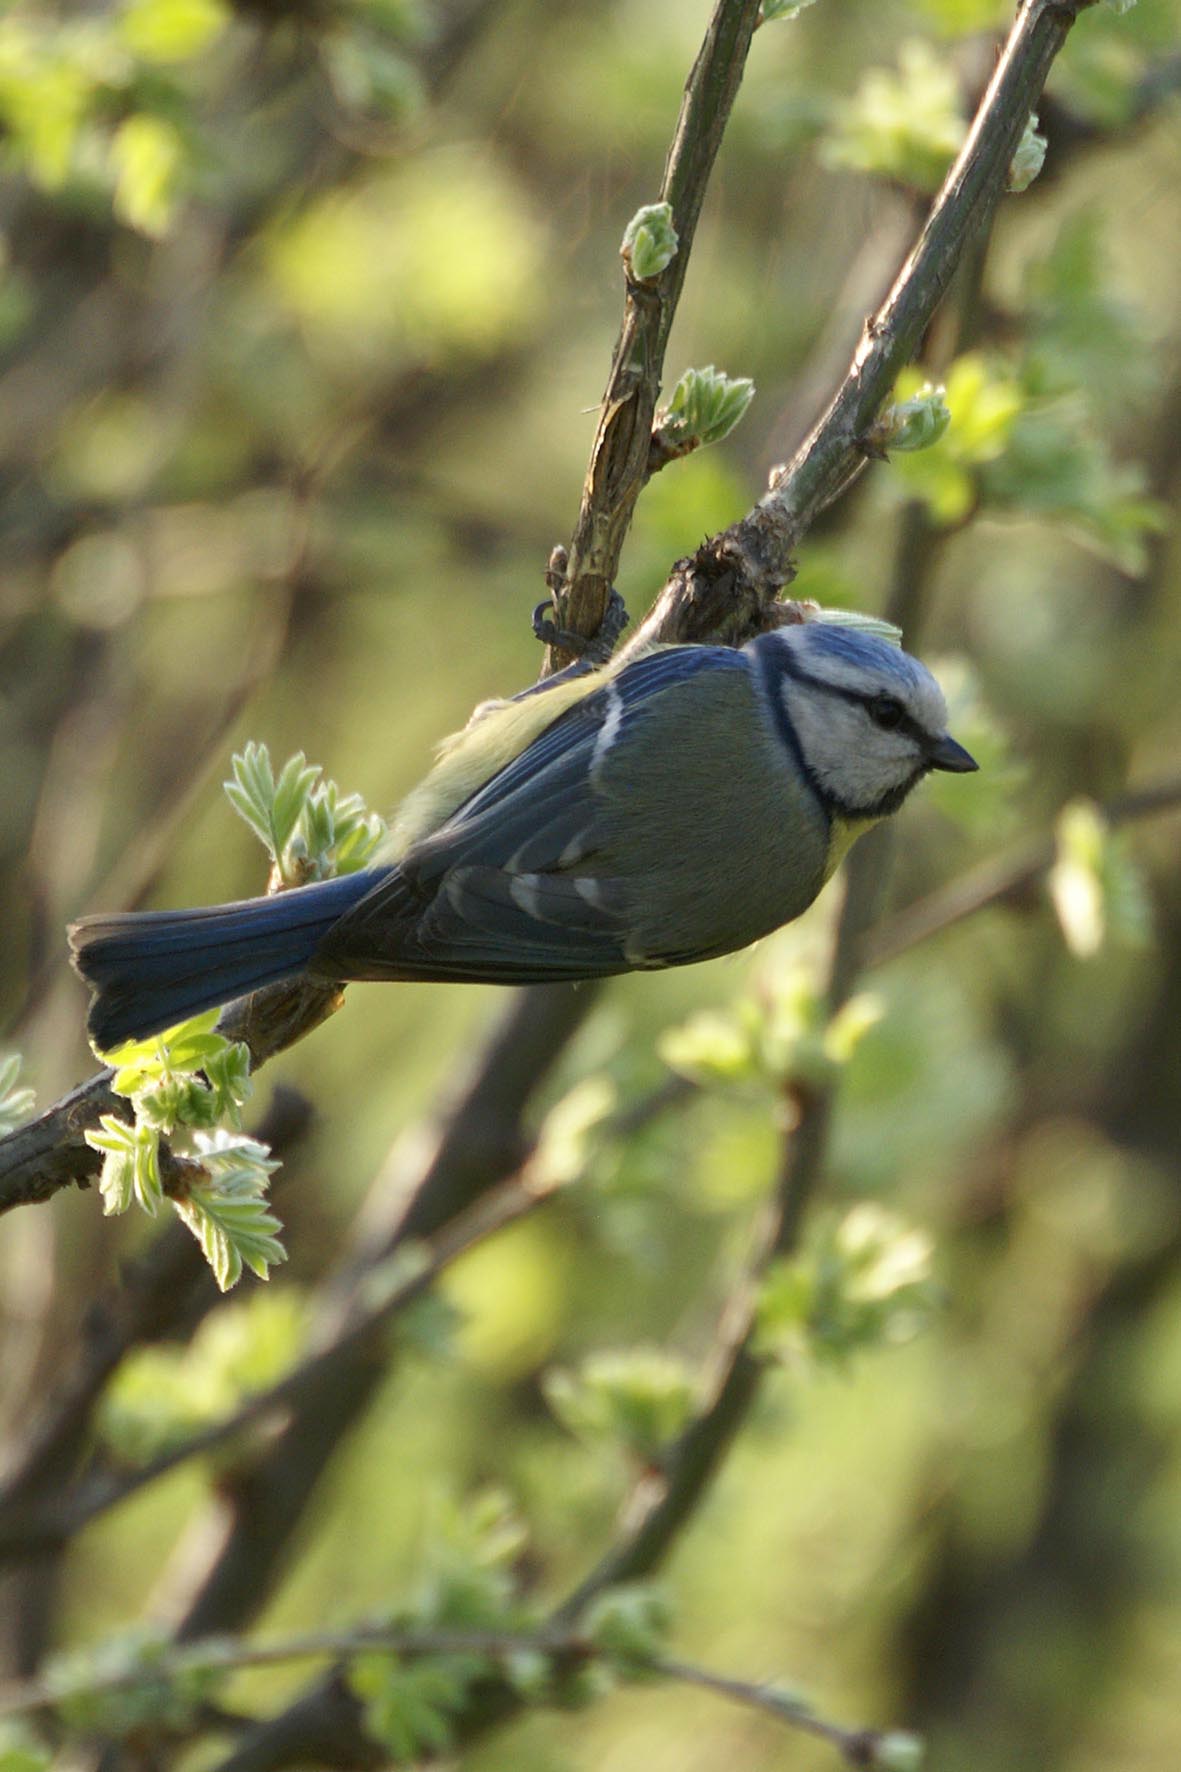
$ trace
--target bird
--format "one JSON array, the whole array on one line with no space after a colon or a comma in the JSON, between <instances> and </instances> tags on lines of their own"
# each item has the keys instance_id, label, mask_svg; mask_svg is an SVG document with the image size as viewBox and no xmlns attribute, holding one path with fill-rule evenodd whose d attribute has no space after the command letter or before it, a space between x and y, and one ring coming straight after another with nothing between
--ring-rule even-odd
<instances>
[{"instance_id":1,"label":"bird","mask_svg":"<svg viewBox=\"0 0 1181 1772\"><path fill-rule=\"evenodd\" d=\"M603 669L551 679L508 701L483 704L404 803L376 860L358 871L258 898L200 908L88 916L69 926L72 963L93 993L87 1028L96 1050L106 1052L280 981L422 980L519 984L586 980L701 961L744 948L805 912L859 834L896 812L928 771L973 772L977 762L948 732L945 697L931 672L898 644L897 631L862 617L862 626L818 618L775 628L740 646L677 643L628 655Z\"/></svg>"}]
</instances>

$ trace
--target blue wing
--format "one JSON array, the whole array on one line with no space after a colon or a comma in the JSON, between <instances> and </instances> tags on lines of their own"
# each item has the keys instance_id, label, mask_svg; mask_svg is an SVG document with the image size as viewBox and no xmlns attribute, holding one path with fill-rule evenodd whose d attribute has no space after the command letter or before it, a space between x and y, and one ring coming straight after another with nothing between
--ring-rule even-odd
<instances>
[{"instance_id":1,"label":"blue wing","mask_svg":"<svg viewBox=\"0 0 1181 1772\"><path fill-rule=\"evenodd\" d=\"M322 966L368 967L351 975L484 979L518 982L588 977L626 970L628 927L623 888L603 851L599 766L616 746L627 743L656 699L717 671L748 671L748 663L736 650L708 647L675 647L645 655L559 715L525 750L466 801L441 828L411 847L394 873L340 920L316 960Z\"/></svg>"}]
</instances>

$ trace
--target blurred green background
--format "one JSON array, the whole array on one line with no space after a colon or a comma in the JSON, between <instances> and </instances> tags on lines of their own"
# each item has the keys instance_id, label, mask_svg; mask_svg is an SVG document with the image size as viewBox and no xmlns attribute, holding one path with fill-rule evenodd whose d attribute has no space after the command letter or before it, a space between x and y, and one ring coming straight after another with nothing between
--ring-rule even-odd
<instances>
[{"instance_id":1,"label":"blurred green background","mask_svg":"<svg viewBox=\"0 0 1181 1772\"><path fill-rule=\"evenodd\" d=\"M540 664L528 623L550 546L569 537L621 303L618 240L635 207L654 198L683 82L709 13L698 0L292 0L139 0L77 8L27 1L0 17L0 659L2 1005L41 1105L89 1072L81 990L64 965L63 923L84 909L212 901L263 889L263 856L216 786L246 737L307 755L371 804L389 809L478 700L524 687ZM837 1717L917 1728L948 1772L1170 1772L1181 1760L1181 890L1177 812L1130 826L1071 886L989 909L871 976L886 1011L849 1063L817 1227L868 1199L933 1237L938 1299L915 1339L834 1362L805 1346L784 1361L667 1570L677 1652L752 1678L783 1673ZM948 383L954 424L935 450L873 469L807 541L794 594L879 611L905 567L899 539L918 520L926 547L914 642L948 686L954 729L987 763L982 776L926 788L907 809L891 901L902 906L1053 825L1063 804L1176 776L1181 751L1181 572L1170 524L1181 458L1181 157L1178 0L1084 15L1049 83L1043 177L1004 205L982 272L929 342L930 370ZM658 1344L696 1367L776 1169L777 1113L766 1088L708 1089L597 1166L590 1182L464 1261L444 1287L453 1313L394 1376L323 1482L263 1621L274 1629L353 1619L406 1590L440 1511L490 1484L509 1492L529 1523L531 1581L557 1595L607 1542L630 1475L619 1449L573 1438L546 1402L546 1375L599 1350ZM744 512L814 419L900 259L990 66L1005 8L978 0L825 0L759 33L704 214L669 355L667 386L695 362L754 377L759 398L728 443L664 470L643 495L619 583L637 620L674 559ZM351 986L345 1013L272 1066L320 1109L281 1194L290 1258L270 1291L310 1297L393 1145L453 1092L503 1002L485 989ZM465 1764L525 1771L823 1767L833 1752L699 1694L639 1685L577 1717L538 1711L467 1753ZM9 1217L0 1233L0 1398L14 1436L69 1355L85 1307L150 1234L79 1194ZM81 1643L176 1606L218 1516L208 1469L189 1466L79 1538L41 1627L52 1646ZM840 886L798 926L737 960L614 983L563 1060L550 1094L605 1073L625 1104L661 1084L660 1034L824 955ZM271 1705L303 1677L282 1669L247 1688Z\"/></svg>"}]
</instances>

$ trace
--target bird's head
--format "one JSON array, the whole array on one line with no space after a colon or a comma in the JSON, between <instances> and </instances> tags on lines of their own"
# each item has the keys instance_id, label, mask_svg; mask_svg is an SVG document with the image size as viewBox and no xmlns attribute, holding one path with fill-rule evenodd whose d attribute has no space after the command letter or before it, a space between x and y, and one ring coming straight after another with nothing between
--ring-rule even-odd
<instances>
[{"instance_id":1,"label":"bird's head","mask_svg":"<svg viewBox=\"0 0 1181 1772\"><path fill-rule=\"evenodd\" d=\"M875 819L894 812L928 770L974 771L978 764L947 732L947 711L941 688L923 664L880 635L819 620L778 629L753 643L772 696L776 696L810 778L832 812L849 819Z\"/></svg>"}]
</instances>

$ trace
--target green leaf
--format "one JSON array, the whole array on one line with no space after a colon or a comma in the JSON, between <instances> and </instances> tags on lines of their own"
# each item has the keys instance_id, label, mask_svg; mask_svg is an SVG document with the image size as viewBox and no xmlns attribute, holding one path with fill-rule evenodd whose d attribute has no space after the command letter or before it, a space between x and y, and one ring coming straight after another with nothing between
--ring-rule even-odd
<instances>
[{"instance_id":1,"label":"green leaf","mask_svg":"<svg viewBox=\"0 0 1181 1772\"><path fill-rule=\"evenodd\" d=\"M906 453L931 448L944 434L951 423L951 411L947 404L945 387L925 382L911 398L886 405L870 428L866 442L872 453Z\"/></svg>"},{"instance_id":2,"label":"green leaf","mask_svg":"<svg viewBox=\"0 0 1181 1772\"><path fill-rule=\"evenodd\" d=\"M866 1201L821 1231L809 1252L774 1264L765 1279L758 1307L757 1347L762 1353L782 1358L806 1356L821 1363L842 1364L861 1349L910 1339L924 1323L936 1298L931 1279L932 1244L928 1237L876 1203Z\"/></svg>"},{"instance_id":3,"label":"green leaf","mask_svg":"<svg viewBox=\"0 0 1181 1772\"><path fill-rule=\"evenodd\" d=\"M129 1125L114 1115L102 1115L98 1131L89 1130L84 1134L86 1144L104 1154L99 1184L105 1215L117 1215L127 1210L134 1199L148 1215L155 1216L164 1197L159 1167L159 1130L148 1124Z\"/></svg>"},{"instance_id":4,"label":"green leaf","mask_svg":"<svg viewBox=\"0 0 1181 1772\"><path fill-rule=\"evenodd\" d=\"M20 1055L13 1053L0 1060L0 1137L11 1131L31 1114L35 1102L35 1095L32 1088L16 1084L23 1063Z\"/></svg>"},{"instance_id":5,"label":"green leaf","mask_svg":"<svg viewBox=\"0 0 1181 1772\"><path fill-rule=\"evenodd\" d=\"M1076 957L1086 959L1098 954L1112 937L1132 947L1145 945L1151 929L1147 895L1126 844L1110 830L1099 807L1090 801L1077 800L1064 807L1056 826L1058 856L1047 878L1048 891L1067 946Z\"/></svg>"},{"instance_id":6,"label":"green leaf","mask_svg":"<svg viewBox=\"0 0 1181 1772\"><path fill-rule=\"evenodd\" d=\"M225 0L124 0L118 27L119 34L133 54L147 61L165 63L191 60L209 50L227 25L231 15Z\"/></svg>"},{"instance_id":7,"label":"green leaf","mask_svg":"<svg viewBox=\"0 0 1181 1772\"><path fill-rule=\"evenodd\" d=\"M595 1134L615 1106L615 1091L609 1080L601 1075L584 1079L550 1109L541 1128L534 1157L534 1168L539 1182L552 1187L565 1186L578 1179L586 1168Z\"/></svg>"},{"instance_id":8,"label":"green leaf","mask_svg":"<svg viewBox=\"0 0 1181 1772\"><path fill-rule=\"evenodd\" d=\"M925 1745L921 1737L908 1732L890 1731L877 1736L872 1742L870 1766L881 1772L919 1772L926 1757ZM1130 0L1122 0L1123 5Z\"/></svg>"},{"instance_id":9,"label":"green leaf","mask_svg":"<svg viewBox=\"0 0 1181 1772\"><path fill-rule=\"evenodd\" d=\"M794 20L804 9L813 4L815 0L762 0L759 22L763 24L774 22Z\"/></svg>"},{"instance_id":10,"label":"green leaf","mask_svg":"<svg viewBox=\"0 0 1181 1772\"><path fill-rule=\"evenodd\" d=\"M275 796L275 783L268 749L265 744L249 741L242 752L234 754L231 761L232 779L223 784L224 790L235 809L256 834L277 863L279 857L273 836L272 810Z\"/></svg>"},{"instance_id":11,"label":"green leaf","mask_svg":"<svg viewBox=\"0 0 1181 1772\"><path fill-rule=\"evenodd\" d=\"M269 1176L279 1166L263 1143L221 1129L211 1134L196 1132L194 1142L197 1158L207 1172L208 1180L191 1188L187 1196L173 1200L175 1210L199 1242L221 1290L227 1290L238 1281L244 1265L265 1281L271 1266L287 1258L276 1233L282 1229L279 1221L268 1209L265 1194Z\"/></svg>"},{"instance_id":12,"label":"green leaf","mask_svg":"<svg viewBox=\"0 0 1181 1772\"><path fill-rule=\"evenodd\" d=\"M134 1465L146 1463L211 1424L232 1415L248 1397L277 1383L297 1362L307 1342L308 1314L304 1299L289 1287L281 1290L258 1289L208 1315L188 1345L160 1345L137 1349L121 1362L101 1401L98 1425L103 1440L123 1462Z\"/></svg>"},{"instance_id":13,"label":"green leaf","mask_svg":"<svg viewBox=\"0 0 1181 1772\"><path fill-rule=\"evenodd\" d=\"M706 1083L728 1083L748 1080L758 1075L757 1055L751 1028L734 1013L718 1010L702 1010L677 1027L666 1029L658 1039L658 1054L671 1069L695 1082Z\"/></svg>"},{"instance_id":14,"label":"green leaf","mask_svg":"<svg viewBox=\"0 0 1181 1772\"><path fill-rule=\"evenodd\" d=\"M226 1676L224 1670L195 1667L165 1669L162 1665L172 1648L166 1633L155 1627L141 1625L93 1647L52 1657L45 1671L45 1683L55 1695L54 1707L76 1735L113 1737L120 1741L137 1734L158 1732L184 1734L192 1730L200 1708L208 1702Z\"/></svg>"},{"instance_id":15,"label":"green leaf","mask_svg":"<svg viewBox=\"0 0 1181 1772\"><path fill-rule=\"evenodd\" d=\"M250 1073L250 1055L248 1047L242 1042L224 1042L224 1049L207 1060L204 1068L212 1093L218 1117L226 1119L235 1127L240 1125L240 1109L253 1093L253 1083Z\"/></svg>"},{"instance_id":16,"label":"green leaf","mask_svg":"<svg viewBox=\"0 0 1181 1772\"><path fill-rule=\"evenodd\" d=\"M942 398L950 419L933 445L891 461L890 475L908 497L922 499L936 523L950 526L963 521L978 498L979 470L1003 455L1026 400L1020 383L1007 369L978 353L968 353L956 360L950 368ZM907 371L899 379L897 395L920 397L918 371Z\"/></svg>"},{"instance_id":17,"label":"green leaf","mask_svg":"<svg viewBox=\"0 0 1181 1772\"><path fill-rule=\"evenodd\" d=\"M834 625L847 627L873 636L889 644L901 648L903 640L902 629L878 616L873 616L851 608L831 607L817 607L814 612L805 614L805 620L825 622Z\"/></svg>"},{"instance_id":18,"label":"green leaf","mask_svg":"<svg viewBox=\"0 0 1181 1772\"><path fill-rule=\"evenodd\" d=\"M453 1719L464 1705L470 1685L490 1670L485 1658L453 1656L424 1658L409 1662L390 1654L368 1653L354 1658L348 1673L349 1685L364 1705L367 1728L398 1761L413 1762L445 1752L453 1740Z\"/></svg>"},{"instance_id":19,"label":"green leaf","mask_svg":"<svg viewBox=\"0 0 1181 1772\"><path fill-rule=\"evenodd\" d=\"M1154 392L1157 361L1144 319L1123 294L1118 264L1105 244L1106 218L1102 210L1087 208L1065 217L1047 254L1032 257L1023 290L1028 317L1028 340L1021 375L1030 395L1072 394L1085 389L1090 404L1118 419Z\"/></svg>"},{"instance_id":20,"label":"green leaf","mask_svg":"<svg viewBox=\"0 0 1181 1772\"><path fill-rule=\"evenodd\" d=\"M308 765L303 752L296 752L284 765L275 788L271 810L271 839L274 853L281 855L304 813L310 794L321 773L319 766Z\"/></svg>"},{"instance_id":21,"label":"green leaf","mask_svg":"<svg viewBox=\"0 0 1181 1772\"><path fill-rule=\"evenodd\" d=\"M424 94L421 77L414 65L407 57L369 33L361 34L354 26L322 40L320 54L338 103L350 110L371 113L384 120L401 121L421 108Z\"/></svg>"}]
</instances>

